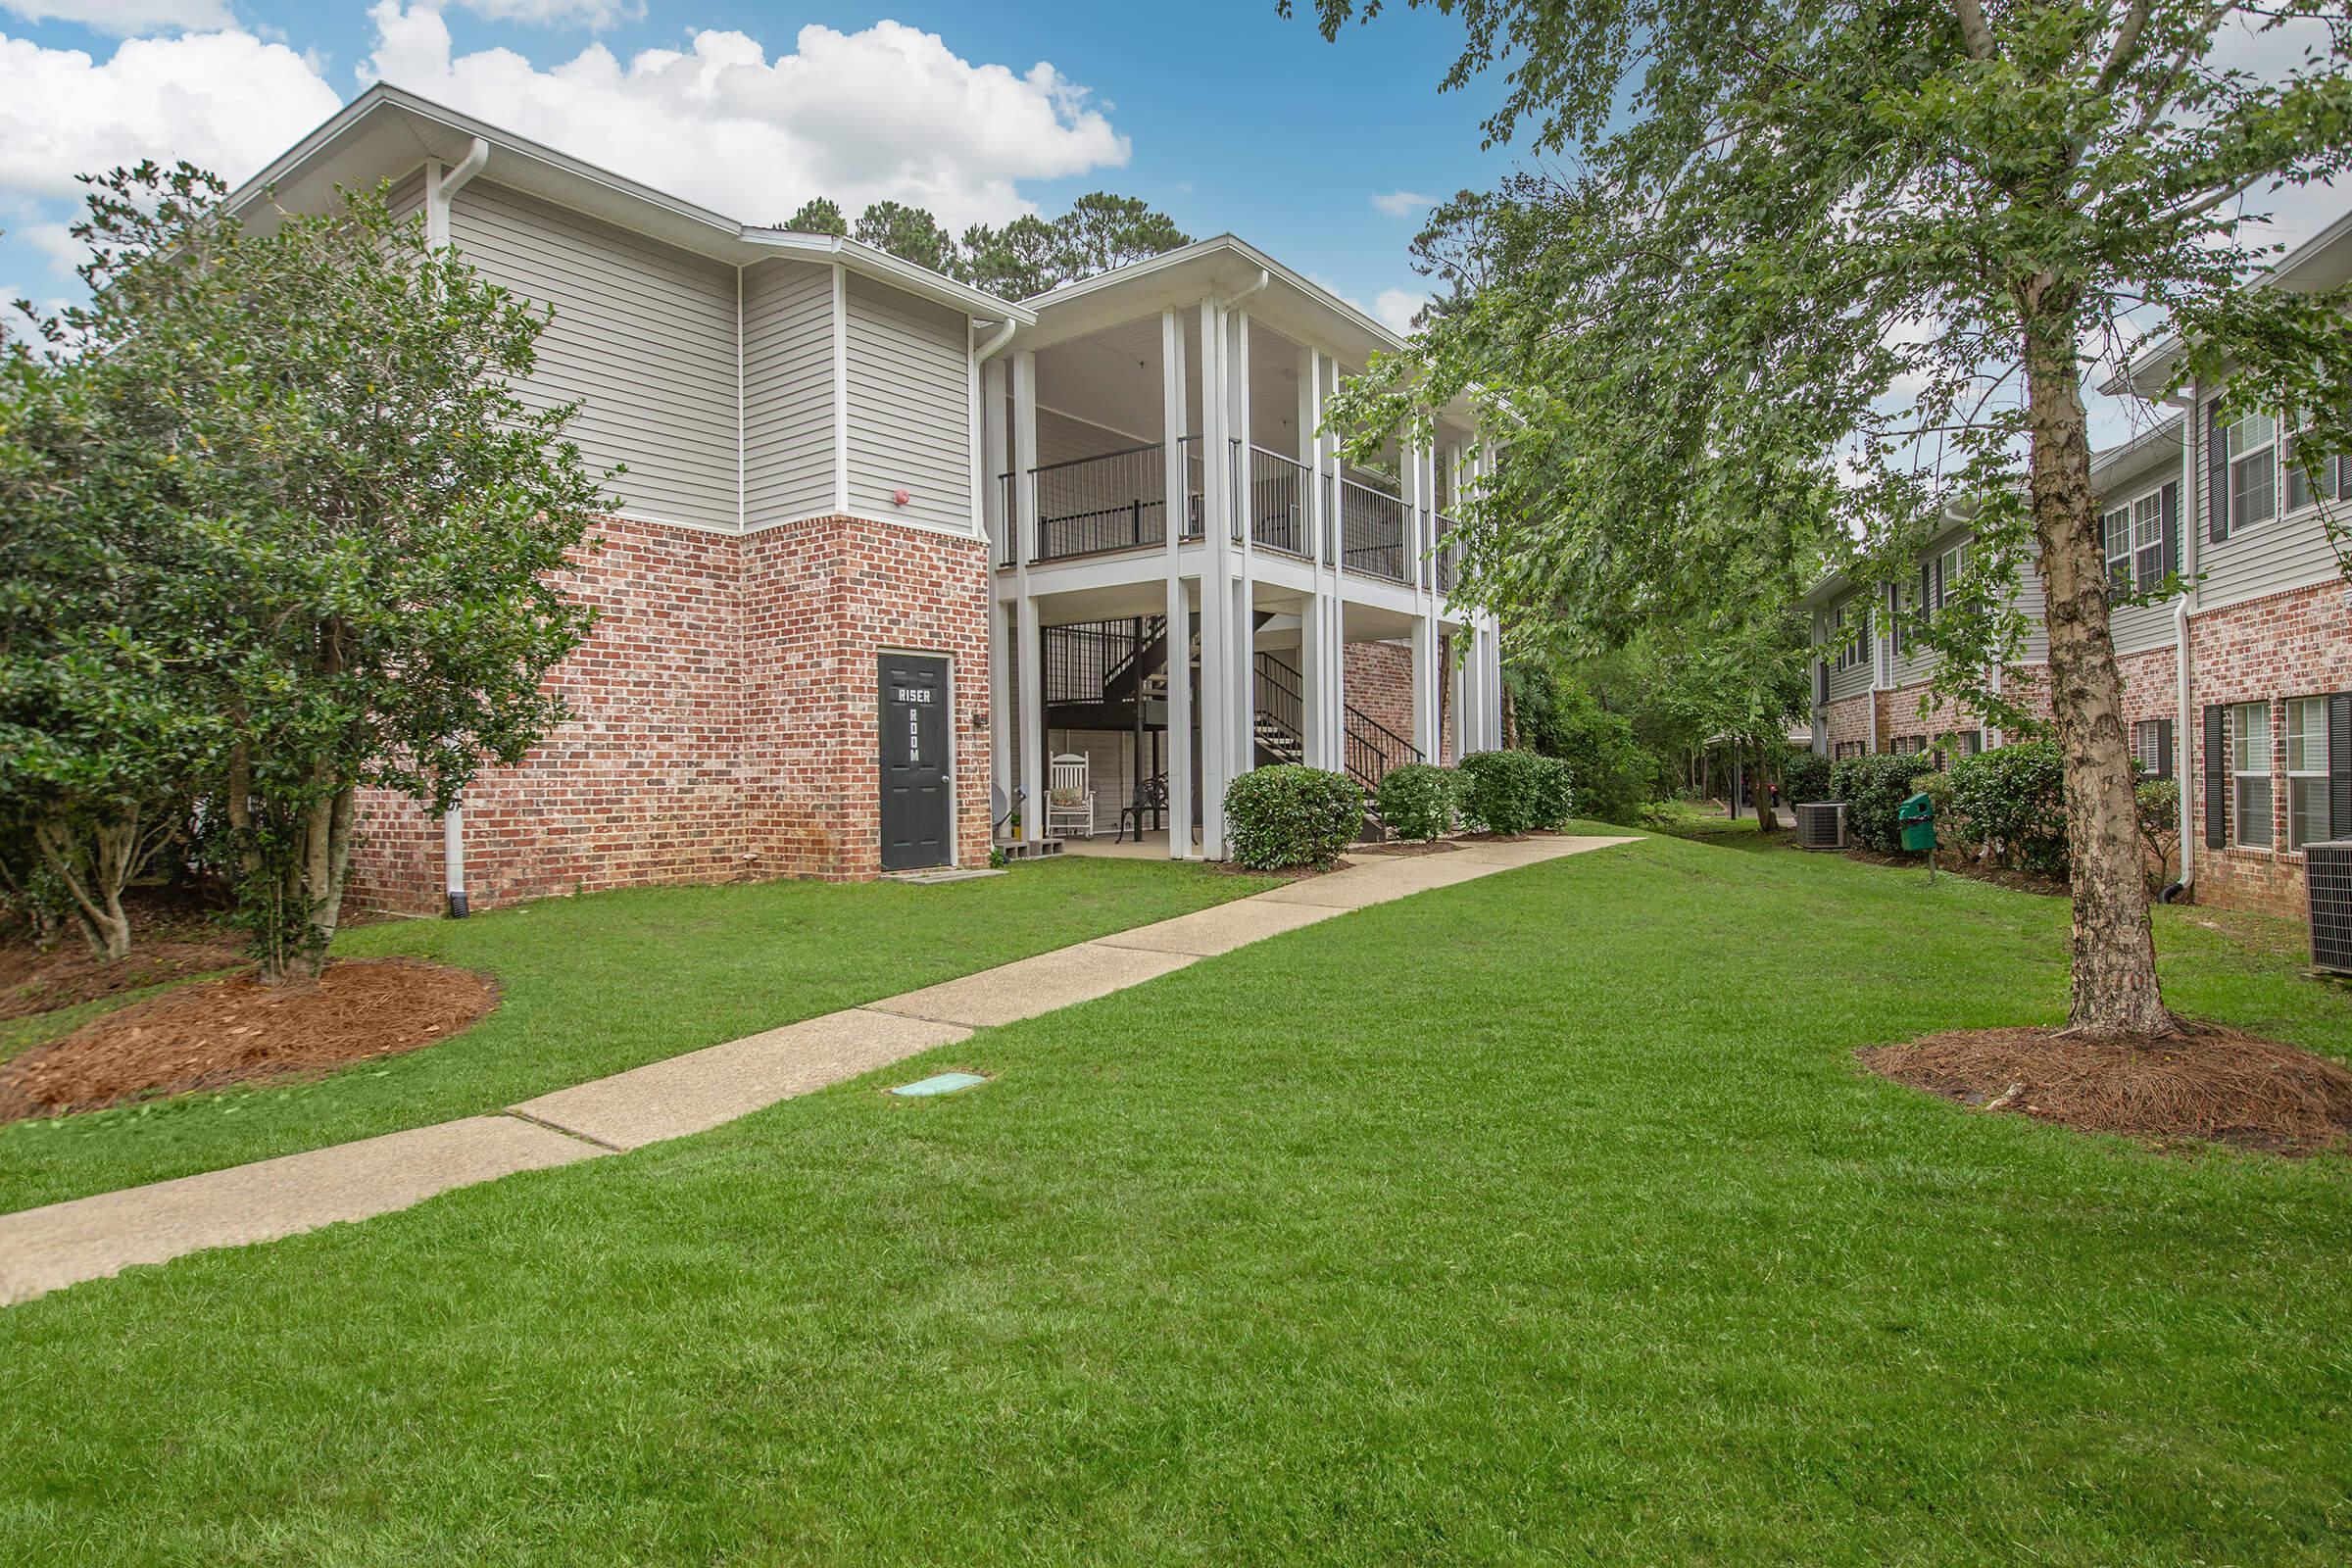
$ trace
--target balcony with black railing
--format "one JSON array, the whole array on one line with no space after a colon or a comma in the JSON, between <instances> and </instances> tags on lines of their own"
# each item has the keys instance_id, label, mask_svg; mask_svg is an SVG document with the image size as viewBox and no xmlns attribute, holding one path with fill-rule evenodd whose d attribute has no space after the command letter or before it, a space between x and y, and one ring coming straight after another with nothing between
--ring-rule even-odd
<instances>
[{"instance_id":1,"label":"balcony with black railing","mask_svg":"<svg viewBox=\"0 0 2352 1568\"><path fill-rule=\"evenodd\" d=\"M1027 473L1036 509L1036 539L1032 560L1041 563L1159 546L1166 542L1166 445L1153 443L1038 466ZM1180 539L1200 537L1201 474L1198 440L1189 436L1179 443L1179 462L1184 471L1186 504Z\"/></svg>"},{"instance_id":2,"label":"balcony with black railing","mask_svg":"<svg viewBox=\"0 0 2352 1568\"><path fill-rule=\"evenodd\" d=\"M1312 557L1312 547L1306 517L1310 469L1292 459L1253 444L1245 449L1238 440L1234 442L1235 485L1238 500L1233 537L1239 541L1243 519L1247 517L1253 546L1302 558Z\"/></svg>"},{"instance_id":3,"label":"balcony with black railing","mask_svg":"<svg viewBox=\"0 0 2352 1568\"><path fill-rule=\"evenodd\" d=\"M1408 584L1411 580L1409 553L1410 510L1402 498L1343 478L1338 484L1341 554L1343 568Z\"/></svg>"}]
</instances>

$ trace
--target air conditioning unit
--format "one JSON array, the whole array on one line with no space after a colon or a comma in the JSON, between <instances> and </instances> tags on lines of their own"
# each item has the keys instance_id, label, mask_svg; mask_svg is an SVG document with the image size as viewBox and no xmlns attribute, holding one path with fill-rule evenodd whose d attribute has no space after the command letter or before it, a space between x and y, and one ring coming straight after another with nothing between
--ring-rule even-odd
<instances>
[{"instance_id":1,"label":"air conditioning unit","mask_svg":"<svg viewBox=\"0 0 2352 1568\"><path fill-rule=\"evenodd\" d=\"M2352 974L2352 840L2309 844L2304 847L2312 961L2317 968Z\"/></svg>"},{"instance_id":2,"label":"air conditioning unit","mask_svg":"<svg viewBox=\"0 0 2352 1568\"><path fill-rule=\"evenodd\" d=\"M1793 805L1797 847L1807 850L1842 850L1846 848L1845 804L1832 802Z\"/></svg>"}]
</instances>

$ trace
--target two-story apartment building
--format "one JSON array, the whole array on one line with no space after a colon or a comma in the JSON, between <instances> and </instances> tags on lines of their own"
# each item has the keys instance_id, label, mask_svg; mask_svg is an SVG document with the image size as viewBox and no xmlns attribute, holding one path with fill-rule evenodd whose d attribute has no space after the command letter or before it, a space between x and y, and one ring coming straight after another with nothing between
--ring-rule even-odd
<instances>
[{"instance_id":1,"label":"two-story apartment building","mask_svg":"<svg viewBox=\"0 0 2352 1568\"><path fill-rule=\"evenodd\" d=\"M2093 466L2111 584L2151 596L2170 578L2181 591L2114 608L2112 625L2132 747L2146 774L2180 779L2182 797L2181 884L2190 897L2226 906L2303 914L2302 846L2352 834L2352 598L2333 534L2352 465L2296 463L2292 433L2277 411L2223 417L2223 386L2196 383L2170 398L2173 411L2130 441L2097 454ZM1816 647L1813 746L1826 755L1997 745L2002 737L1962 708L1931 703L1923 714L1928 663L1905 646L1905 622L1966 569L1966 527L1956 524L1937 538L1899 590L1871 605L1842 577L1826 578L1808 597ZM2352 279L2352 214L2282 259L2256 286L2320 290ZM2047 710L2037 693L2048 648L2037 619L2021 657L1992 675L2029 710ZM2152 348L2108 391L2156 398L2177 369L2182 346L2169 341ZM2039 586L2030 571L2020 590L2029 614L2038 607Z\"/></svg>"},{"instance_id":2,"label":"two-story apartment building","mask_svg":"<svg viewBox=\"0 0 2352 1568\"><path fill-rule=\"evenodd\" d=\"M463 889L473 904L638 883L982 865L1001 833L1043 842L1051 757L1086 758L1103 831L1139 797L1154 802L1172 858L1224 857L1223 786L1266 759L1298 759L1373 780L1393 762L1498 744L1499 673L1493 624L1450 604L1448 564L1434 548L1481 455L1466 418L1442 416L1436 441L1366 472L1343 466L1320 411L1342 377L1398 341L1374 320L1237 239L1214 239L1024 302L1007 301L850 240L745 224L386 85L374 86L231 198L247 222L325 205L336 187L391 181L395 203L494 281L554 310L525 396L582 404L570 435L619 497L568 583L600 615L585 644L552 675L575 715L517 767L487 770L445 819L390 794L366 798L352 894L364 905L420 910Z\"/></svg>"}]
</instances>

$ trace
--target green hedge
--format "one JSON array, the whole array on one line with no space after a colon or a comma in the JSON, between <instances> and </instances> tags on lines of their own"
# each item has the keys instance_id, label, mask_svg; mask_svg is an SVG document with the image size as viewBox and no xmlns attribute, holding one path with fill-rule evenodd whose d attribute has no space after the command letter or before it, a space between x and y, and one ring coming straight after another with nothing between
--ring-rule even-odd
<instances>
[{"instance_id":1,"label":"green hedge","mask_svg":"<svg viewBox=\"0 0 2352 1568\"><path fill-rule=\"evenodd\" d=\"M1950 769L1952 803L1965 835L1983 845L1996 860L2014 869L2056 877L2066 876L2069 862L2063 791L2064 760L2057 742L2046 740L2016 744L1956 760Z\"/></svg>"},{"instance_id":2,"label":"green hedge","mask_svg":"<svg viewBox=\"0 0 2352 1568\"><path fill-rule=\"evenodd\" d=\"M1567 763L1525 751L1497 751L1471 754L1463 758L1458 771L1462 778L1461 813L1467 826L1498 834L1514 835L1562 825L1571 813L1573 796Z\"/></svg>"},{"instance_id":3,"label":"green hedge","mask_svg":"<svg viewBox=\"0 0 2352 1568\"><path fill-rule=\"evenodd\" d=\"M1436 838L1453 829L1461 794L1461 777L1454 769L1416 761L1390 768L1381 779L1377 792L1378 810L1385 826L1402 840L1423 841Z\"/></svg>"},{"instance_id":4,"label":"green hedge","mask_svg":"<svg viewBox=\"0 0 2352 1568\"><path fill-rule=\"evenodd\" d=\"M1915 792L1912 782L1933 766L1927 758L1914 754L1883 753L1839 760L1833 763L1830 781L1830 798L1846 803L1848 830L1863 846L1886 853L1900 850L1898 810L1901 802Z\"/></svg>"},{"instance_id":5,"label":"green hedge","mask_svg":"<svg viewBox=\"0 0 2352 1568\"><path fill-rule=\"evenodd\" d=\"M1233 858L1247 868L1268 870L1328 865L1360 832L1365 802L1361 789L1344 774L1296 764L1274 764L1240 775L1228 787L1223 801Z\"/></svg>"},{"instance_id":6,"label":"green hedge","mask_svg":"<svg viewBox=\"0 0 2352 1568\"><path fill-rule=\"evenodd\" d=\"M1784 762L1782 768L1783 800L1789 805L1825 802L1836 798L1831 793L1832 760L1828 758L1809 751L1791 754Z\"/></svg>"}]
</instances>

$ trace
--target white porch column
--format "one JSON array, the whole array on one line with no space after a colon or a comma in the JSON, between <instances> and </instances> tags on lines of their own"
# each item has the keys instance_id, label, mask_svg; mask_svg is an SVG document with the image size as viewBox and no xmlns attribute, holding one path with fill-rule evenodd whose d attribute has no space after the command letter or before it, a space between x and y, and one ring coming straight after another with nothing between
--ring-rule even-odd
<instances>
[{"instance_id":1,"label":"white porch column","mask_svg":"<svg viewBox=\"0 0 2352 1568\"><path fill-rule=\"evenodd\" d=\"M997 596L992 588L989 602L990 700L990 748L992 784L991 824L1004 807L1010 807L1015 780L1017 735L1014 726L1013 680L1012 602ZM1001 792L1004 807L998 806L996 792Z\"/></svg>"},{"instance_id":2,"label":"white porch column","mask_svg":"<svg viewBox=\"0 0 2352 1568\"><path fill-rule=\"evenodd\" d=\"M1172 307L1161 312L1164 469L1164 586L1169 857L1179 860L1195 857L1191 829L1193 813L1191 778L1193 757L1189 597L1180 567L1181 539L1189 511L1190 481L1183 446L1187 420L1187 373L1184 333L1178 313Z\"/></svg>"},{"instance_id":3,"label":"white porch column","mask_svg":"<svg viewBox=\"0 0 2352 1568\"><path fill-rule=\"evenodd\" d=\"M1311 588L1302 608L1300 632L1301 758L1307 765L1328 769L1337 768L1330 742L1326 633L1331 602L1326 583L1323 439L1320 431L1322 357L1318 350L1300 349L1298 374L1299 450L1297 455L1305 471L1306 496L1302 497L1302 518L1310 535Z\"/></svg>"},{"instance_id":4,"label":"white porch column","mask_svg":"<svg viewBox=\"0 0 2352 1568\"><path fill-rule=\"evenodd\" d=\"M1232 697L1231 576L1232 476L1227 441L1230 424L1226 360L1225 311L1215 300L1203 300L1200 310L1204 549L1200 597L1201 621L1200 810L1203 857L1220 860L1226 858L1222 796L1231 776Z\"/></svg>"},{"instance_id":5,"label":"white porch column","mask_svg":"<svg viewBox=\"0 0 2352 1568\"><path fill-rule=\"evenodd\" d=\"M981 366L981 510L989 542L990 663L990 745L992 787L991 820L998 814L997 794L1008 808L1017 782L1016 728L1014 723L1012 612L996 568L1008 558L1005 544L1017 522L1009 508L1002 475L1009 469L1009 433L1006 413L1007 367L1003 359L994 359Z\"/></svg>"},{"instance_id":6,"label":"white porch column","mask_svg":"<svg viewBox=\"0 0 2352 1568\"><path fill-rule=\"evenodd\" d=\"M1021 805L1022 839L1034 845L1046 838L1045 711L1043 698L1042 644L1037 604L1031 589L1029 563L1036 549L1037 502L1031 471L1036 466L1036 382L1035 354L1024 350L1013 359L1013 479L1015 537L1018 543L1016 581L1018 645L1018 682L1021 730L1018 740L1021 784L1027 794Z\"/></svg>"},{"instance_id":7,"label":"white porch column","mask_svg":"<svg viewBox=\"0 0 2352 1568\"><path fill-rule=\"evenodd\" d=\"M1246 310L1233 313L1234 349L1229 379L1233 390L1234 427L1240 446L1228 445L1236 459L1235 491L1240 512L1241 537L1235 596L1235 663L1233 774L1238 775L1255 766L1255 619L1254 532L1256 506L1250 380L1250 319Z\"/></svg>"},{"instance_id":8,"label":"white porch column","mask_svg":"<svg viewBox=\"0 0 2352 1568\"><path fill-rule=\"evenodd\" d=\"M982 512L991 545L990 565L992 569L1011 559L1005 548L1015 518L1008 510L1003 475L1010 470L1009 432L1006 416L1007 366L1003 358L992 359L981 367L982 439Z\"/></svg>"}]
</instances>

